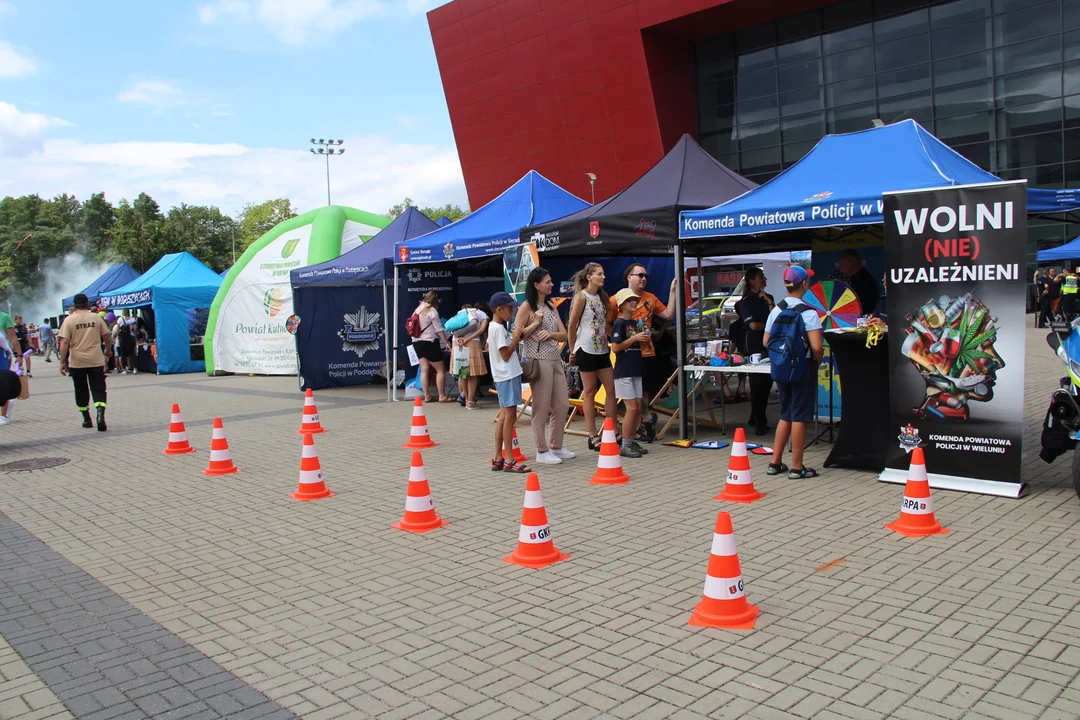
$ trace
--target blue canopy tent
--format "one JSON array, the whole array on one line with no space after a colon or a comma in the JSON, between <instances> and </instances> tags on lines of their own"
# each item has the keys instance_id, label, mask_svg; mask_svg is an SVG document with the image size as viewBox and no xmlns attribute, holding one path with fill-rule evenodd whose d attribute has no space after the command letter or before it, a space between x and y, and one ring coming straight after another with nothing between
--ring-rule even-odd
<instances>
[{"instance_id":1,"label":"blue canopy tent","mask_svg":"<svg viewBox=\"0 0 1080 720\"><path fill-rule=\"evenodd\" d=\"M389 327L393 321L387 297L387 284L395 278L392 258L396 242L410 240L438 229L438 225L414 207L410 208L364 244L330 261L292 270L290 275L295 313L301 318L296 337L303 389L348 386L369 382L383 361L390 365L390 346ZM379 306L381 293L382 315L369 311ZM388 382L388 400L394 385ZM380 353L380 327L383 339ZM393 317L402 310L398 306Z\"/></svg>"},{"instance_id":2,"label":"blue canopy tent","mask_svg":"<svg viewBox=\"0 0 1080 720\"><path fill-rule=\"evenodd\" d=\"M438 227L444 227L452 223L452 222L447 216L443 215L436 221L435 221Z\"/></svg>"},{"instance_id":3,"label":"blue canopy tent","mask_svg":"<svg viewBox=\"0 0 1080 720\"><path fill-rule=\"evenodd\" d=\"M124 262L111 267L84 289L80 292L86 295L91 303L96 302L103 293L119 288L137 278L140 274L129 265ZM62 299L62 305L65 312L74 305L74 295Z\"/></svg>"},{"instance_id":4,"label":"blue canopy tent","mask_svg":"<svg viewBox=\"0 0 1080 720\"><path fill-rule=\"evenodd\" d=\"M703 210L690 210L680 213L679 237L684 246L708 238L731 238L723 240L723 252L754 252L769 246L768 250L803 249L807 244L806 235L791 237L790 232L810 229L883 224L883 192L1002 182L998 177L979 167L946 145L910 118L897 123L853 133L826 136L801 160L765 184L719 206ZM1080 208L1080 190L1028 189L1028 213L1033 215L1073 211ZM789 237L756 238L759 234L789 232Z\"/></svg>"},{"instance_id":5,"label":"blue canopy tent","mask_svg":"<svg viewBox=\"0 0 1080 720\"><path fill-rule=\"evenodd\" d=\"M1070 242L1057 247L1042 250L1037 252L1037 261L1041 263L1046 262L1058 262L1070 260L1080 259L1080 236Z\"/></svg>"},{"instance_id":6,"label":"blue canopy tent","mask_svg":"<svg viewBox=\"0 0 1080 720\"><path fill-rule=\"evenodd\" d=\"M189 253L181 252L164 256L145 273L127 284L101 296L101 303L113 310L127 308L149 308L153 311L157 349L157 374L167 374L205 371L202 349L202 340L211 304L221 283L221 277Z\"/></svg>"}]
</instances>

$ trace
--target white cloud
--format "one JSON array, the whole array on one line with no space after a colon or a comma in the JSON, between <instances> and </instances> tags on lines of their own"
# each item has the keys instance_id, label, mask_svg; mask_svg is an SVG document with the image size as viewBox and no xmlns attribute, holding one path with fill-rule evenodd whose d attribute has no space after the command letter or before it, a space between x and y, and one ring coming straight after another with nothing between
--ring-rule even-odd
<instances>
[{"instance_id":1,"label":"white cloud","mask_svg":"<svg viewBox=\"0 0 1080 720\"><path fill-rule=\"evenodd\" d=\"M356 23L369 18L390 13L402 6L411 14L424 12L444 0L211 0L196 8L201 23L210 24L230 20L244 24L258 23L266 27L284 43L290 45L300 45L336 32L344 31Z\"/></svg>"},{"instance_id":2,"label":"white cloud","mask_svg":"<svg viewBox=\"0 0 1080 720\"><path fill-rule=\"evenodd\" d=\"M0 42L0 78L21 78L31 75L36 72L36 67L33 61L28 57L19 53L9 44L5 42ZM4 5L0 4L0 12Z\"/></svg>"},{"instance_id":3,"label":"white cloud","mask_svg":"<svg viewBox=\"0 0 1080 720\"><path fill-rule=\"evenodd\" d=\"M171 108L191 102L184 96L184 93L171 82L156 80L141 80L135 82L129 87L119 93L117 97L118 101L149 106L160 109Z\"/></svg>"},{"instance_id":4,"label":"white cloud","mask_svg":"<svg viewBox=\"0 0 1080 720\"><path fill-rule=\"evenodd\" d=\"M67 121L37 113L21 111L13 105L0 101L0 157L23 157L42 150L48 128L70 126Z\"/></svg>"},{"instance_id":5,"label":"white cloud","mask_svg":"<svg viewBox=\"0 0 1080 720\"><path fill-rule=\"evenodd\" d=\"M325 168L323 157L315 158L305 149L252 148L237 144L208 144L177 142L141 142L89 143L74 139L47 139L21 160L18 173L0 174L0 196L36 193L48 197L67 191L82 199L102 190L110 200L131 199L144 190L165 208L181 203L218 205L224 212L235 213L246 203L287 196L299 209L309 210L325 204ZM347 154L331 160L332 199L336 203L381 213L408 195L424 205L467 202L457 153L451 148L394 142L382 136L346 137Z\"/></svg>"}]
</instances>

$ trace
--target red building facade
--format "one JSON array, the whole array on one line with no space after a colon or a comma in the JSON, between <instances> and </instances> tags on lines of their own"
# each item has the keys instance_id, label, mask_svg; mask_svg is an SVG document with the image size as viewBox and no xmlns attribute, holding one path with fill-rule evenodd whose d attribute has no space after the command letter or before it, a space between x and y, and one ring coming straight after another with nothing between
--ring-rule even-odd
<instances>
[{"instance_id":1,"label":"red building facade","mask_svg":"<svg viewBox=\"0 0 1080 720\"><path fill-rule=\"evenodd\" d=\"M628 186L657 161L684 133L697 134L694 74L694 45L701 40L826 5L831 0L455 0L427 14L471 206L480 208L532 168L586 200L590 199L589 173L596 174L595 194L597 202Z\"/></svg>"}]
</instances>

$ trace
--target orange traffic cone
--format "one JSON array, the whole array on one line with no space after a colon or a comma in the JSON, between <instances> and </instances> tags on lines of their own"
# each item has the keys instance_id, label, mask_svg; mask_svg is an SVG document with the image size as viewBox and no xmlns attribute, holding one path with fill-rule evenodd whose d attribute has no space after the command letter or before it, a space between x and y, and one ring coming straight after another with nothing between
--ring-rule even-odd
<instances>
[{"instance_id":1,"label":"orange traffic cone","mask_svg":"<svg viewBox=\"0 0 1080 720\"><path fill-rule=\"evenodd\" d=\"M690 626L735 629L753 629L760 608L747 603L730 515L726 512L719 512L716 522L702 599L696 607L689 621Z\"/></svg>"},{"instance_id":2,"label":"orange traffic cone","mask_svg":"<svg viewBox=\"0 0 1080 720\"><path fill-rule=\"evenodd\" d=\"M317 454L312 434L308 433L303 435L303 449L300 467L298 489L289 495L297 500L308 501L335 496L326 486Z\"/></svg>"},{"instance_id":3,"label":"orange traffic cone","mask_svg":"<svg viewBox=\"0 0 1080 720\"><path fill-rule=\"evenodd\" d=\"M214 420L208 468L202 470L203 474L214 476L225 475L240 472L233 462L221 418L217 416Z\"/></svg>"},{"instance_id":4,"label":"orange traffic cone","mask_svg":"<svg viewBox=\"0 0 1080 720\"><path fill-rule=\"evenodd\" d=\"M393 528L416 533L424 533L448 524L436 514L430 492L422 457L420 451L413 451L412 457L404 516L399 522L392 525Z\"/></svg>"},{"instance_id":5,"label":"orange traffic cone","mask_svg":"<svg viewBox=\"0 0 1080 720\"><path fill-rule=\"evenodd\" d=\"M747 451L745 433L743 429L738 427L735 431L725 486L721 493L713 499L748 504L764 498L765 495L757 491L752 481L751 470Z\"/></svg>"},{"instance_id":6,"label":"orange traffic cone","mask_svg":"<svg viewBox=\"0 0 1080 720\"><path fill-rule=\"evenodd\" d=\"M195 452L195 450L190 444L186 436L186 432L178 404L173 404L171 414L171 418L168 443L164 451L165 455L175 455Z\"/></svg>"},{"instance_id":7,"label":"orange traffic cone","mask_svg":"<svg viewBox=\"0 0 1080 720\"><path fill-rule=\"evenodd\" d=\"M311 388L305 391L305 399L304 403L301 428L297 432L297 434L313 434L326 432L320 423L319 416Z\"/></svg>"},{"instance_id":8,"label":"orange traffic cone","mask_svg":"<svg viewBox=\"0 0 1080 720\"><path fill-rule=\"evenodd\" d=\"M538 477L535 472L528 475L517 548L502 561L536 569L542 568L568 558L568 554L561 553L554 545L552 539Z\"/></svg>"},{"instance_id":9,"label":"orange traffic cone","mask_svg":"<svg viewBox=\"0 0 1080 720\"><path fill-rule=\"evenodd\" d=\"M591 480L591 484L626 484L630 479L623 469L619 447L616 437L614 421L609 417L605 419L601 436L601 446L597 469Z\"/></svg>"},{"instance_id":10,"label":"orange traffic cone","mask_svg":"<svg viewBox=\"0 0 1080 720\"><path fill-rule=\"evenodd\" d=\"M909 473L899 517L895 522L885 525L885 527L908 537L917 537L948 533L948 529L943 528L934 516L933 507L924 456L922 448L917 447L912 450Z\"/></svg>"},{"instance_id":11,"label":"orange traffic cone","mask_svg":"<svg viewBox=\"0 0 1080 720\"><path fill-rule=\"evenodd\" d=\"M512 428L512 460L519 463L522 463L528 460L528 457L521 451L518 438L516 431L516 428ZM505 459L506 452L504 449L503 454Z\"/></svg>"},{"instance_id":12,"label":"orange traffic cone","mask_svg":"<svg viewBox=\"0 0 1080 720\"><path fill-rule=\"evenodd\" d=\"M404 448L413 449L425 449L439 446L431 440L427 426L425 413L422 398L418 397L415 400L409 441L403 445Z\"/></svg>"}]
</instances>

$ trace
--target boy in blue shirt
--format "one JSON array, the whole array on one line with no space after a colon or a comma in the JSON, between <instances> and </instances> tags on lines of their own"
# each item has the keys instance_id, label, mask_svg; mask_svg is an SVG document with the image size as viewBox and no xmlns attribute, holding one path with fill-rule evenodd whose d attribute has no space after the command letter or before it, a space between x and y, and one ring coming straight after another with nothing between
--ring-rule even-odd
<instances>
[{"instance_id":1,"label":"boy in blue shirt","mask_svg":"<svg viewBox=\"0 0 1080 720\"><path fill-rule=\"evenodd\" d=\"M651 336L638 325L643 322L632 318L640 299L630 288L623 288L614 297L619 314L613 325L610 347L617 353L614 371L614 384L617 398L623 400L626 410L622 430L621 457L638 458L648 452L634 440L642 417L644 362L641 350L641 343L648 342Z\"/></svg>"}]
</instances>

